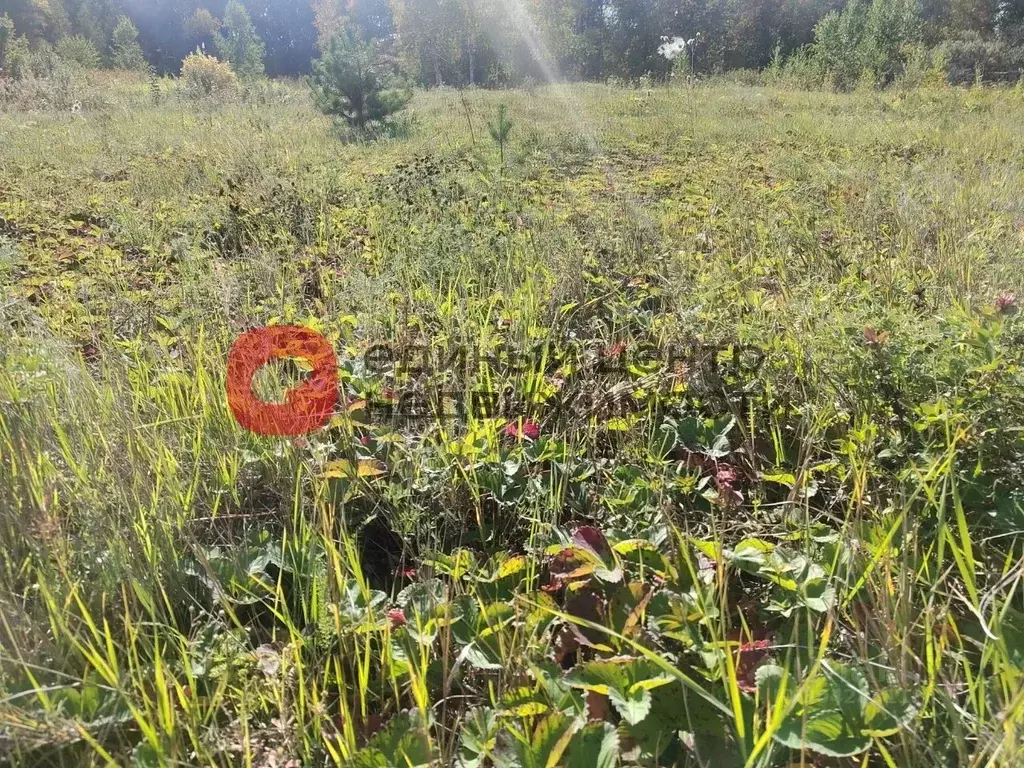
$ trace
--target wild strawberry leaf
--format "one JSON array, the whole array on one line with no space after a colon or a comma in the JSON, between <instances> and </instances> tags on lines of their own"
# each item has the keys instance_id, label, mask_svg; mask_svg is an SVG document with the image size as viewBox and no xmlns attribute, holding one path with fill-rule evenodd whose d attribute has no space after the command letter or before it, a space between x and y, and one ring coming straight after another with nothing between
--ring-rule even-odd
<instances>
[{"instance_id":1,"label":"wild strawberry leaf","mask_svg":"<svg viewBox=\"0 0 1024 768\"><path fill-rule=\"evenodd\" d=\"M561 713L552 713L538 723L529 743L521 742L516 746L523 768L552 768L558 764L572 737L580 724L579 720Z\"/></svg>"},{"instance_id":2,"label":"wild strawberry leaf","mask_svg":"<svg viewBox=\"0 0 1024 768\"><path fill-rule=\"evenodd\" d=\"M765 482L769 482L783 485L792 488L796 483L796 478L792 473L782 472L777 472L773 473L767 473L762 475L762 480Z\"/></svg>"},{"instance_id":3,"label":"wild strawberry leaf","mask_svg":"<svg viewBox=\"0 0 1024 768\"><path fill-rule=\"evenodd\" d=\"M701 453L710 458L721 458L729 454L731 450L728 436L735 425L735 419L731 414L714 419L704 419L697 417L692 417L675 420L666 418L665 425L669 432L674 431L675 445L692 451Z\"/></svg>"},{"instance_id":4,"label":"wild strawberry leaf","mask_svg":"<svg viewBox=\"0 0 1024 768\"><path fill-rule=\"evenodd\" d=\"M859 754L871 746L871 737L863 734L843 718L843 714L838 711L826 711L804 719L791 717L786 719L774 736L779 743L794 750L809 750L833 757L845 757Z\"/></svg>"},{"instance_id":5,"label":"wild strawberry leaf","mask_svg":"<svg viewBox=\"0 0 1024 768\"><path fill-rule=\"evenodd\" d=\"M457 761L458 768L478 768L483 765L486 759L494 753L497 745L497 737L500 730L500 723L494 711L488 708L479 708L472 711L462 722L459 751Z\"/></svg>"},{"instance_id":6,"label":"wild strawberry leaf","mask_svg":"<svg viewBox=\"0 0 1024 768\"><path fill-rule=\"evenodd\" d=\"M424 617L433 616L438 612L438 608L447 604L448 587L439 579L434 578L426 581L413 583L403 589L397 596L397 604L403 608L407 617L411 620L417 615Z\"/></svg>"},{"instance_id":7,"label":"wild strawberry leaf","mask_svg":"<svg viewBox=\"0 0 1024 768\"><path fill-rule=\"evenodd\" d=\"M438 553L423 559L423 564L432 568L439 574L447 575L453 579L458 580L473 570L476 561L472 552L466 549L459 549L450 554Z\"/></svg>"},{"instance_id":8,"label":"wild strawberry leaf","mask_svg":"<svg viewBox=\"0 0 1024 768\"><path fill-rule=\"evenodd\" d=\"M736 548L727 554L727 560L732 564L744 572L756 574L766 565L767 561L765 550L753 544L749 540L741 543Z\"/></svg>"},{"instance_id":9,"label":"wild strawberry leaf","mask_svg":"<svg viewBox=\"0 0 1024 768\"><path fill-rule=\"evenodd\" d=\"M807 608L816 612L823 613L828 611L835 605L835 590L825 578L815 578L807 581L803 586L803 592L802 599Z\"/></svg>"},{"instance_id":10,"label":"wild strawberry leaf","mask_svg":"<svg viewBox=\"0 0 1024 768\"><path fill-rule=\"evenodd\" d=\"M383 729L372 737L364 749L360 750L351 764L363 768L376 768L380 766L399 765L414 768L433 764L438 757L433 751L427 733L430 724L423 723L420 716L414 711L404 711L393 717Z\"/></svg>"},{"instance_id":11,"label":"wild strawberry leaf","mask_svg":"<svg viewBox=\"0 0 1024 768\"><path fill-rule=\"evenodd\" d=\"M621 657L619 660L596 660L588 662L571 670L565 677L565 682L571 686L607 695L613 688L623 692L629 688L630 682L624 661Z\"/></svg>"},{"instance_id":12,"label":"wild strawberry leaf","mask_svg":"<svg viewBox=\"0 0 1024 768\"><path fill-rule=\"evenodd\" d=\"M534 604L526 617L525 627L528 635L539 636L550 625L556 620L552 611L557 609L557 605L551 596L543 592L538 592L531 596L531 600Z\"/></svg>"},{"instance_id":13,"label":"wild strawberry leaf","mask_svg":"<svg viewBox=\"0 0 1024 768\"><path fill-rule=\"evenodd\" d=\"M839 709L848 722L859 725L863 722L863 718L865 706L869 699L869 686L867 680L862 672L854 667L844 664L833 662L824 662L823 666L826 671L829 706Z\"/></svg>"},{"instance_id":14,"label":"wild strawberry leaf","mask_svg":"<svg viewBox=\"0 0 1024 768\"><path fill-rule=\"evenodd\" d=\"M625 722L631 725L635 725L642 721L648 714L651 708L651 694L649 690L642 688L634 688L625 693L615 689L610 689L607 694L610 702Z\"/></svg>"},{"instance_id":15,"label":"wild strawberry leaf","mask_svg":"<svg viewBox=\"0 0 1024 768\"><path fill-rule=\"evenodd\" d=\"M650 706L650 690L674 682L673 678L646 659L627 657L590 661L570 671L564 679L568 685L608 696L610 701L622 717L632 724L639 722L646 716Z\"/></svg>"},{"instance_id":16,"label":"wild strawberry leaf","mask_svg":"<svg viewBox=\"0 0 1024 768\"><path fill-rule=\"evenodd\" d=\"M763 701L767 701L774 702L782 685L786 672L783 667L772 664L764 664L757 669L755 673L755 682L758 696Z\"/></svg>"},{"instance_id":17,"label":"wild strawberry leaf","mask_svg":"<svg viewBox=\"0 0 1024 768\"><path fill-rule=\"evenodd\" d=\"M696 539L691 539L690 542L701 554L713 561L718 561L722 559L722 548L720 544L716 542Z\"/></svg>"},{"instance_id":18,"label":"wild strawberry leaf","mask_svg":"<svg viewBox=\"0 0 1024 768\"><path fill-rule=\"evenodd\" d=\"M504 660L501 654L491 644L481 641L474 641L463 648L456 660L456 665L464 661L474 668L480 670L498 670L504 668Z\"/></svg>"},{"instance_id":19,"label":"wild strawberry leaf","mask_svg":"<svg viewBox=\"0 0 1024 768\"><path fill-rule=\"evenodd\" d=\"M500 715L514 717L522 717L535 716L547 712L550 707L543 699L543 694L531 687L520 687L502 697Z\"/></svg>"},{"instance_id":20,"label":"wild strawberry leaf","mask_svg":"<svg viewBox=\"0 0 1024 768\"><path fill-rule=\"evenodd\" d=\"M593 572L596 577L601 581L606 583L613 584L621 582L623 577L623 570L617 565L612 568L596 567Z\"/></svg>"},{"instance_id":21,"label":"wild strawberry leaf","mask_svg":"<svg viewBox=\"0 0 1024 768\"><path fill-rule=\"evenodd\" d=\"M885 737L894 735L904 726L912 720L917 713L918 709L911 692L903 689L885 689L869 701L865 706L863 734L875 737Z\"/></svg>"},{"instance_id":22,"label":"wild strawberry leaf","mask_svg":"<svg viewBox=\"0 0 1024 768\"><path fill-rule=\"evenodd\" d=\"M609 611L613 629L627 637L633 636L642 625L642 620L646 608L655 593L655 587L647 586L638 582L631 582L627 585L619 586L612 595L609 602Z\"/></svg>"},{"instance_id":23,"label":"wild strawberry leaf","mask_svg":"<svg viewBox=\"0 0 1024 768\"><path fill-rule=\"evenodd\" d=\"M826 662L820 675L803 685L800 699L774 735L776 741L792 749L804 749L835 757L851 756L868 749L872 739L865 724L866 706L868 699L868 683L863 674L855 668L835 662ZM766 691L770 690L768 677L774 683L782 678L773 670L762 675L762 686ZM878 713L876 723L884 729L893 725Z\"/></svg>"},{"instance_id":24,"label":"wild strawberry leaf","mask_svg":"<svg viewBox=\"0 0 1024 768\"><path fill-rule=\"evenodd\" d=\"M613 726L608 723L597 722L589 724L574 734L568 749L567 758L564 763L564 768L613 768L618 763L619 737Z\"/></svg>"},{"instance_id":25,"label":"wild strawberry leaf","mask_svg":"<svg viewBox=\"0 0 1024 768\"><path fill-rule=\"evenodd\" d=\"M613 547L613 551L621 557L625 562L656 574L664 578L674 578L675 570L663 553L659 551L656 545L644 539L630 539L618 542Z\"/></svg>"},{"instance_id":26,"label":"wild strawberry leaf","mask_svg":"<svg viewBox=\"0 0 1024 768\"><path fill-rule=\"evenodd\" d=\"M670 685L650 690L651 704L650 710L644 719L638 723L625 725L624 730L639 750L641 758L654 764L662 764L656 762L677 740L677 732L686 731L696 734L709 734L720 740L724 739L725 735L720 714L704 701L690 693L680 686Z\"/></svg>"},{"instance_id":27,"label":"wild strawberry leaf","mask_svg":"<svg viewBox=\"0 0 1024 768\"><path fill-rule=\"evenodd\" d=\"M579 549L592 553L596 559L602 562L606 562L612 557L612 549L603 533L595 527L589 526L581 526L574 531L572 538L573 544Z\"/></svg>"},{"instance_id":28,"label":"wild strawberry leaf","mask_svg":"<svg viewBox=\"0 0 1024 768\"><path fill-rule=\"evenodd\" d=\"M527 563L525 556L514 556L502 561L495 573L495 579L498 580L520 573L526 569Z\"/></svg>"}]
</instances>

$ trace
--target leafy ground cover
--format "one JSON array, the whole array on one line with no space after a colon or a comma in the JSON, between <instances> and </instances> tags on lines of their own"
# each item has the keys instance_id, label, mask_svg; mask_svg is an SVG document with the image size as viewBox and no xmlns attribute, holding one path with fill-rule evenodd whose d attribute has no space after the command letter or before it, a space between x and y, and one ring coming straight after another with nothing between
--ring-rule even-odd
<instances>
[{"instance_id":1,"label":"leafy ground cover","mask_svg":"<svg viewBox=\"0 0 1024 768\"><path fill-rule=\"evenodd\" d=\"M340 142L300 88L279 84L232 104L189 106L153 86L111 81L82 113L12 112L0 116L0 351L0 748L13 765L748 765L1018 765L1022 755L1024 604L1022 600L1022 332L1015 295L1022 295L1024 100L1014 91L978 89L826 95L718 85L642 91L593 86L497 93L419 92L401 137L365 144ZM344 398L327 428L294 440L253 436L234 423L224 397L224 367L231 341L249 327L306 324L332 340ZM462 414L441 420L398 410L407 394ZM500 150L488 133L502 102L512 128ZM293 366L261 381L268 398L303 372ZM501 392L502 409L487 409L469 390Z\"/></svg>"}]
</instances>

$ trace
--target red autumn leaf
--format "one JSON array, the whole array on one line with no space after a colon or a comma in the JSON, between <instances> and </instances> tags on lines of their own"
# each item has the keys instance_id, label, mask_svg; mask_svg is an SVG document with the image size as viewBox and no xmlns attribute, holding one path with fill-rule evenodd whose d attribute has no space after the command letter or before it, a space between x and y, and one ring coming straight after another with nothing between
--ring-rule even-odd
<instances>
[{"instance_id":1,"label":"red autumn leaf","mask_svg":"<svg viewBox=\"0 0 1024 768\"><path fill-rule=\"evenodd\" d=\"M1002 314L1012 314L1018 310L1018 301L1016 296L1011 293L1001 293L996 297L995 304L996 309Z\"/></svg>"},{"instance_id":2,"label":"red autumn leaf","mask_svg":"<svg viewBox=\"0 0 1024 768\"><path fill-rule=\"evenodd\" d=\"M735 662L738 688L747 693L754 693L756 689L756 671L768 654L771 645L764 630L754 631L755 636L745 641L743 639L742 630L738 629L729 633L729 640L738 643L737 654Z\"/></svg>"},{"instance_id":3,"label":"red autumn leaf","mask_svg":"<svg viewBox=\"0 0 1024 768\"><path fill-rule=\"evenodd\" d=\"M518 439L527 438L534 441L540 437L540 429L536 422L526 418L525 420L517 421L508 424L505 429L505 435L511 438Z\"/></svg>"},{"instance_id":4,"label":"red autumn leaf","mask_svg":"<svg viewBox=\"0 0 1024 768\"><path fill-rule=\"evenodd\" d=\"M551 593L559 591L567 581L571 580L571 576L578 566L579 559L572 548L566 548L554 555L548 563L548 582L541 586L542 590Z\"/></svg>"},{"instance_id":5,"label":"red autumn leaf","mask_svg":"<svg viewBox=\"0 0 1024 768\"><path fill-rule=\"evenodd\" d=\"M889 336L888 332L878 331L871 326L866 326L863 330L863 337L868 346L876 349L885 344L888 340Z\"/></svg>"},{"instance_id":6,"label":"red autumn leaf","mask_svg":"<svg viewBox=\"0 0 1024 768\"><path fill-rule=\"evenodd\" d=\"M736 468L727 464L719 464L715 473L714 481L720 498L722 502L725 506L732 506L740 503L744 500L742 494L735 486L738 480L738 473Z\"/></svg>"},{"instance_id":7,"label":"red autumn leaf","mask_svg":"<svg viewBox=\"0 0 1024 768\"><path fill-rule=\"evenodd\" d=\"M581 526L574 531L572 538L574 544L583 549L591 550L598 558L604 561L611 556L611 549L604 534L598 529L592 526Z\"/></svg>"},{"instance_id":8,"label":"red autumn leaf","mask_svg":"<svg viewBox=\"0 0 1024 768\"><path fill-rule=\"evenodd\" d=\"M553 656L554 662L563 668L567 668L573 665L575 656L580 646L580 644L575 633L570 628L571 625L563 625L557 632L552 640Z\"/></svg>"},{"instance_id":9,"label":"red autumn leaf","mask_svg":"<svg viewBox=\"0 0 1024 768\"><path fill-rule=\"evenodd\" d=\"M587 717L590 722L611 721L610 714L609 698L606 695L591 691L587 691Z\"/></svg>"},{"instance_id":10,"label":"red autumn leaf","mask_svg":"<svg viewBox=\"0 0 1024 768\"><path fill-rule=\"evenodd\" d=\"M625 341L619 341L602 350L603 357L614 358L620 357L625 350L627 346Z\"/></svg>"}]
</instances>

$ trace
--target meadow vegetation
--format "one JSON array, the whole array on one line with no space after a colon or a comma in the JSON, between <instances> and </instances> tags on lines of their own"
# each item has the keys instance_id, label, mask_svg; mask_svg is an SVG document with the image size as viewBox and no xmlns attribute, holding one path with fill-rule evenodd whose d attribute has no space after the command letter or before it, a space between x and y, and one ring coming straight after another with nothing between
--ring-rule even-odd
<instances>
[{"instance_id":1,"label":"meadow vegetation","mask_svg":"<svg viewBox=\"0 0 1024 768\"><path fill-rule=\"evenodd\" d=\"M837 94L713 81L637 89L590 84L502 91L417 90L395 134L370 142L321 114L304 84L244 80L197 95L177 82L128 73L78 72L72 103L11 99L0 120L0 757L14 765L479 766L1016 766L1024 759L1024 330L1018 312L1024 232L1024 96L1014 88L905 88ZM255 436L234 422L223 394L227 350L242 331L271 323L311 326L335 344L344 398L328 426L299 439ZM506 391L514 408L495 415L470 405L460 418L399 418L376 405L440 387ZM413 368L402 355L369 366L367 352L381 342L448 360L461 348L483 351L469 366ZM260 383L271 398L303 371L279 368ZM546 349L572 355L529 354L512 366L501 351Z\"/></svg>"}]
</instances>

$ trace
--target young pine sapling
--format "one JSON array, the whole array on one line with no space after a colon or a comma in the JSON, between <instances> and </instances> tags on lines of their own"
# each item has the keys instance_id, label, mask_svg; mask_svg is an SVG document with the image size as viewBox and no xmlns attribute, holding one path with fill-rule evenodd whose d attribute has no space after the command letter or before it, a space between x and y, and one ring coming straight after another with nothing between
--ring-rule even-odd
<instances>
[{"instance_id":1,"label":"young pine sapling","mask_svg":"<svg viewBox=\"0 0 1024 768\"><path fill-rule=\"evenodd\" d=\"M504 169L505 157L505 149L512 126L512 122L508 120L506 104L501 104L498 108L494 121L488 124L489 131L492 139L499 145L501 169Z\"/></svg>"}]
</instances>

